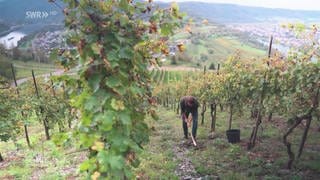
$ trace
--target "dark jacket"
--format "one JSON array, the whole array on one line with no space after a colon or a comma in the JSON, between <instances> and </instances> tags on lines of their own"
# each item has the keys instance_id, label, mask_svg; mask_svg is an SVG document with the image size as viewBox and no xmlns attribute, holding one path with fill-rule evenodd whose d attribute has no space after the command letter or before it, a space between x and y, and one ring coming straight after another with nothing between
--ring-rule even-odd
<instances>
[{"instance_id":1,"label":"dark jacket","mask_svg":"<svg viewBox=\"0 0 320 180\"><path fill-rule=\"evenodd\" d=\"M185 96L181 98L180 101L181 114L184 113L192 113L196 111L199 106L199 104L195 97L191 96Z\"/></svg>"}]
</instances>

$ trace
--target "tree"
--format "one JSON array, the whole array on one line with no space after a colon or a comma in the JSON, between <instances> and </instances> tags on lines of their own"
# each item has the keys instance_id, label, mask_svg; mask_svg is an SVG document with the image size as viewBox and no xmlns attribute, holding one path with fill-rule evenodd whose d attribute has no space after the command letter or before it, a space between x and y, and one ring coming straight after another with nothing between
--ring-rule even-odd
<instances>
[{"instance_id":1,"label":"tree","mask_svg":"<svg viewBox=\"0 0 320 180\"><path fill-rule=\"evenodd\" d=\"M12 90L8 87L7 86L5 82L6 82L4 78L0 76L0 115L1 113L0 120L0 130L1 128L0 137L0 141L2 141L6 142L11 139L16 137L16 135L20 132L20 128L21 126L19 122L16 117L16 115L17 111L13 108L11 107L16 107L18 102L18 101L14 95L13 96ZM0 151L0 162L3 161L3 158Z\"/></svg>"},{"instance_id":2,"label":"tree","mask_svg":"<svg viewBox=\"0 0 320 180\"><path fill-rule=\"evenodd\" d=\"M2 44L0 44L0 55L7 56L7 52L8 53L4 45Z\"/></svg>"},{"instance_id":3,"label":"tree","mask_svg":"<svg viewBox=\"0 0 320 180\"><path fill-rule=\"evenodd\" d=\"M1 76L8 79L12 79L11 64L11 63L7 58L0 55L0 76Z\"/></svg>"},{"instance_id":4,"label":"tree","mask_svg":"<svg viewBox=\"0 0 320 180\"><path fill-rule=\"evenodd\" d=\"M216 68L215 69L215 64L213 63L211 63L209 67L210 70L215 70Z\"/></svg>"},{"instance_id":5,"label":"tree","mask_svg":"<svg viewBox=\"0 0 320 180\"><path fill-rule=\"evenodd\" d=\"M177 60L176 56L173 56L171 59L171 65L177 65Z\"/></svg>"},{"instance_id":6,"label":"tree","mask_svg":"<svg viewBox=\"0 0 320 180\"><path fill-rule=\"evenodd\" d=\"M207 61L208 59L208 55L204 54L201 54L200 56L200 60L203 61Z\"/></svg>"},{"instance_id":7,"label":"tree","mask_svg":"<svg viewBox=\"0 0 320 180\"><path fill-rule=\"evenodd\" d=\"M12 58L15 60L19 60L21 57L21 53L18 47L16 47L12 49Z\"/></svg>"}]
</instances>

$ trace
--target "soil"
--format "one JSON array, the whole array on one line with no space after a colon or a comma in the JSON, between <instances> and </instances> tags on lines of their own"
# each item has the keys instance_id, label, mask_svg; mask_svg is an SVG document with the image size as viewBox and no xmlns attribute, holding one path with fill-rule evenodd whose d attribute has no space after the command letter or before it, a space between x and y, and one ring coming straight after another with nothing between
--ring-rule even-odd
<instances>
[{"instance_id":1,"label":"soil","mask_svg":"<svg viewBox=\"0 0 320 180\"><path fill-rule=\"evenodd\" d=\"M220 179L219 177L210 175L200 176L197 172L191 161L188 157L188 153L191 151L201 150L207 147L205 146L206 142L204 141L197 141L197 146L194 146L192 140L190 139L185 139L180 142L174 145L173 147L173 151L175 155L176 159L179 163L175 171L175 174L182 180L216 180Z\"/></svg>"},{"instance_id":2,"label":"soil","mask_svg":"<svg viewBox=\"0 0 320 180\"><path fill-rule=\"evenodd\" d=\"M175 156L179 163L175 171L176 174L180 179L185 180L194 179L199 178L199 173L198 175L191 161L188 157L188 153L189 151L195 149L192 147L193 145L191 140L183 140L183 141L173 146L173 151L175 155Z\"/></svg>"}]
</instances>

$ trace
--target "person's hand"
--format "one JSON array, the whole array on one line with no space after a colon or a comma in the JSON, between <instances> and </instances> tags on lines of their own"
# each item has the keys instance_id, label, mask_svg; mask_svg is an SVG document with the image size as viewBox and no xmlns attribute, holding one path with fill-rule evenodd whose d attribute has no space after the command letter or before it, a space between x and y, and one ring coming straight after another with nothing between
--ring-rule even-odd
<instances>
[{"instance_id":1,"label":"person's hand","mask_svg":"<svg viewBox=\"0 0 320 180\"><path fill-rule=\"evenodd\" d=\"M182 115L183 122L184 120L187 124L187 118L184 112Z\"/></svg>"},{"instance_id":2,"label":"person's hand","mask_svg":"<svg viewBox=\"0 0 320 180\"><path fill-rule=\"evenodd\" d=\"M191 127L192 117L193 116L189 116L187 119L187 126L190 127Z\"/></svg>"}]
</instances>

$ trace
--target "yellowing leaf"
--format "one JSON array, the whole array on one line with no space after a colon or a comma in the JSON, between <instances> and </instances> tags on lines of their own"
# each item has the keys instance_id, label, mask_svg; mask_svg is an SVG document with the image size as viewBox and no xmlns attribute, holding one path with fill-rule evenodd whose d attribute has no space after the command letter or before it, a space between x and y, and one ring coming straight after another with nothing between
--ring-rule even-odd
<instances>
[{"instance_id":1,"label":"yellowing leaf","mask_svg":"<svg viewBox=\"0 0 320 180\"><path fill-rule=\"evenodd\" d=\"M191 26L189 24L185 26L185 30L189 33L192 34Z\"/></svg>"},{"instance_id":2,"label":"yellowing leaf","mask_svg":"<svg viewBox=\"0 0 320 180\"><path fill-rule=\"evenodd\" d=\"M94 174L91 175L91 179L93 180L97 180L100 176L101 174L99 172L95 171Z\"/></svg>"},{"instance_id":3,"label":"yellowing leaf","mask_svg":"<svg viewBox=\"0 0 320 180\"><path fill-rule=\"evenodd\" d=\"M171 5L171 9L175 14L178 10L179 12L179 7L177 3L176 2L172 2Z\"/></svg>"},{"instance_id":4,"label":"yellowing leaf","mask_svg":"<svg viewBox=\"0 0 320 180\"><path fill-rule=\"evenodd\" d=\"M93 150L99 151L103 150L104 146L104 143L99 141L96 141L92 147L90 148Z\"/></svg>"},{"instance_id":5,"label":"yellowing leaf","mask_svg":"<svg viewBox=\"0 0 320 180\"><path fill-rule=\"evenodd\" d=\"M91 47L93 51L95 54L100 54L101 49L103 48L101 44L95 43L94 44L93 43Z\"/></svg>"},{"instance_id":6,"label":"yellowing leaf","mask_svg":"<svg viewBox=\"0 0 320 180\"><path fill-rule=\"evenodd\" d=\"M119 100L112 99L111 103L111 107L116 110L124 110L125 108L123 101Z\"/></svg>"},{"instance_id":7,"label":"yellowing leaf","mask_svg":"<svg viewBox=\"0 0 320 180\"><path fill-rule=\"evenodd\" d=\"M178 44L177 46L180 52L183 52L185 50L185 46L182 44Z\"/></svg>"}]
</instances>

